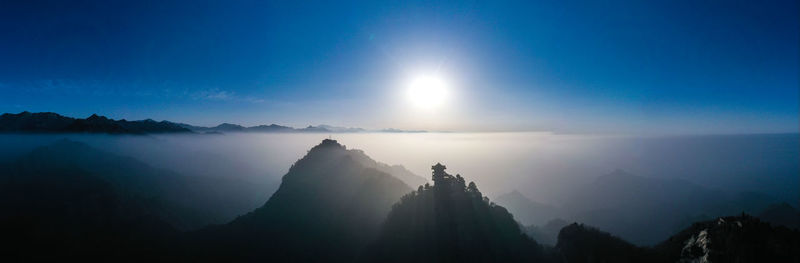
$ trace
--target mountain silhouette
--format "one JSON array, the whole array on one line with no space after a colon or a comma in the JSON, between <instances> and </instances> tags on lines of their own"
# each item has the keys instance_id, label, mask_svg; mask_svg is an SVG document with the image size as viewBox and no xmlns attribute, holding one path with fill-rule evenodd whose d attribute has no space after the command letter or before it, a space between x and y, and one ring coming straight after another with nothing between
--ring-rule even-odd
<instances>
[{"instance_id":1,"label":"mountain silhouette","mask_svg":"<svg viewBox=\"0 0 800 263\"><path fill-rule=\"evenodd\" d=\"M325 139L294 164L283 178L280 187L263 206L224 225L215 226L190 234L193 244L189 246L192 251L198 250L207 252L199 255L202 260L243 261L273 260L278 261L307 261L352 262L368 242L374 238L380 225L395 202L402 196L412 190L409 186L391 175L370 166L374 161L359 150L349 150L335 140Z\"/></svg>"},{"instance_id":2,"label":"mountain silhouette","mask_svg":"<svg viewBox=\"0 0 800 263\"><path fill-rule=\"evenodd\" d=\"M134 121L120 120L114 120L95 114L85 119L75 118L63 116L56 113L48 112L32 113L25 111L17 114L7 113L0 115L0 133L95 133L118 134L147 134L170 133L191 133L214 134L248 132L263 133L350 133L371 132L398 133L412 132L417 133L427 131L408 131L395 129L367 130L362 128L342 127L327 125L308 126L304 128L296 128L274 124L245 127L237 124L225 123L211 127L207 127L167 121L158 122L150 119Z\"/></svg>"},{"instance_id":3,"label":"mountain silhouette","mask_svg":"<svg viewBox=\"0 0 800 263\"><path fill-rule=\"evenodd\" d=\"M558 239L558 235L562 228L570 224L568 222L559 218L557 218L550 221L543 225L532 225L526 226L524 230L527 235L535 240L540 243L546 245L555 246Z\"/></svg>"},{"instance_id":4,"label":"mountain silhouette","mask_svg":"<svg viewBox=\"0 0 800 263\"><path fill-rule=\"evenodd\" d=\"M341 127L322 124L317 126L318 127L326 130L331 132L340 133L352 133L365 132L366 130L362 128L348 127Z\"/></svg>"},{"instance_id":5,"label":"mountain silhouette","mask_svg":"<svg viewBox=\"0 0 800 263\"><path fill-rule=\"evenodd\" d=\"M32 113L26 111L16 114L7 113L0 115L0 133L96 133L119 134L142 134L165 133L191 133L191 130L167 121L157 122L149 119L136 121L119 120L115 120L94 114L85 119L66 117L52 112Z\"/></svg>"},{"instance_id":6,"label":"mountain silhouette","mask_svg":"<svg viewBox=\"0 0 800 263\"><path fill-rule=\"evenodd\" d=\"M562 228L558 234L558 241L555 248L563 262L650 262L657 259L653 255L653 251L646 248L640 248L620 238L592 227L583 224L573 223Z\"/></svg>"},{"instance_id":7,"label":"mountain silhouette","mask_svg":"<svg viewBox=\"0 0 800 263\"><path fill-rule=\"evenodd\" d=\"M213 223L224 223L237 215L255 207L255 202L263 202L265 194L259 194L258 184L231 176L225 178L205 176L186 176L166 170L155 168L133 158L114 154L96 149L86 144L69 140L61 140L51 144L37 148L4 168L12 174L31 174L31 185L46 184L51 177L35 177L36 173L57 175L63 173L90 178L103 183L115 194L129 196L148 201L148 213L180 229L193 229Z\"/></svg>"},{"instance_id":8,"label":"mountain silhouette","mask_svg":"<svg viewBox=\"0 0 800 263\"><path fill-rule=\"evenodd\" d=\"M261 125L250 127L247 128L248 131L261 132L290 132L294 130L294 128L290 127L273 124L269 124L271 125Z\"/></svg>"},{"instance_id":9,"label":"mountain silhouette","mask_svg":"<svg viewBox=\"0 0 800 263\"><path fill-rule=\"evenodd\" d=\"M432 167L434 185L427 184L406 195L393 207L386 220L378 237L366 250L359 260L367 262L529 262L543 259L543 249L536 242L523 234L513 217L506 209L491 202L481 193L473 182L466 185L463 176L446 174L444 165L438 164Z\"/></svg>"},{"instance_id":10,"label":"mountain silhouette","mask_svg":"<svg viewBox=\"0 0 800 263\"><path fill-rule=\"evenodd\" d=\"M758 218L766 222L776 225L784 226L790 228L796 229L800 229L800 211L788 204L789 203L781 202L783 203L774 204L770 206L763 211L758 215Z\"/></svg>"},{"instance_id":11,"label":"mountain silhouette","mask_svg":"<svg viewBox=\"0 0 800 263\"><path fill-rule=\"evenodd\" d=\"M800 245L800 232L780 226L774 226L746 214L738 216L728 216L696 223L652 247L639 247L613 235L585 225L576 223L566 226L560 231L555 251L564 262L732 262L800 262L800 253L797 249Z\"/></svg>"},{"instance_id":12,"label":"mountain silhouette","mask_svg":"<svg viewBox=\"0 0 800 263\"><path fill-rule=\"evenodd\" d=\"M657 257L666 262L800 262L800 234L798 230L791 230L781 226L775 226L743 213L741 216L734 216L720 217L714 220L695 223L667 240L655 246Z\"/></svg>"},{"instance_id":13,"label":"mountain silhouette","mask_svg":"<svg viewBox=\"0 0 800 263\"><path fill-rule=\"evenodd\" d=\"M149 166L135 159L99 150L83 143L65 140L38 148L10 162L0 164L0 239L5 245L0 248L0 259L11 262L70 260L93 261L135 261L250 262L254 261L301 262L702 262L800 262L800 231L789 228L798 212L786 203L768 207L758 218L747 215L719 217L694 223L651 246L639 246L619 236L602 231L585 222L568 224L566 220L554 219L543 225L522 229L511 213L482 194L475 183L467 183L461 175L449 175L442 164L433 165L432 184L424 183L414 191L403 181L428 182L399 166L391 166L375 161L360 150L348 149L334 140L325 139L290 167L277 191L261 206L230 221L232 214L244 213L243 200L254 198L246 194L261 186L231 178L214 178L183 175ZM617 172L602 179L596 186L608 188L608 182L624 185L612 189L638 191L655 185L652 180ZM608 193L606 188L596 190L612 197L604 208L640 208L635 200L618 200L632 196L628 193ZM648 193L636 192L648 201L670 199L664 192ZM761 203L760 195L746 194L725 197ZM621 220L606 224L619 228L636 224ZM524 196L512 192L510 197L523 201ZM654 229L663 221L651 220ZM588 197L604 197L589 192ZM686 196L678 192L674 198Z\"/></svg>"},{"instance_id":14,"label":"mountain silhouette","mask_svg":"<svg viewBox=\"0 0 800 263\"><path fill-rule=\"evenodd\" d=\"M707 220L722 216L738 214L742 212L756 213L775 202L774 198L762 194L749 192L741 193L733 193L701 186L685 180L656 178L634 175L622 170L617 170L599 177L593 182L570 195L561 207L563 218L597 227L615 234L638 245L654 245L667 237L699 220Z\"/></svg>"},{"instance_id":15,"label":"mountain silhouette","mask_svg":"<svg viewBox=\"0 0 800 263\"><path fill-rule=\"evenodd\" d=\"M524 225L544 225L552 220L560 217L560 210L553 206L533 201L529 199L517 190L513 190L513 191L499 196L495 198L495 203L501 205L514 213L515 218Z\"/></svg>"},{"instance_id":16,"label":"mountain silhouette","mask_svg":"<svg viewBox=\"0 0 800 263\"><path fill-rule=\"evenodd\" d=\"M114 183L77 165L71 165L69 161L58 163L47 162L41 157L50 154L50 149L41 148L18 160L0 166L0 221L0 240L4 245L0 247L0 255L9 262L70 260L95 261L128 261L151 260L158 258L167 259L173 252L168 248L179 233L159 215L162 206L156 198L119 189ZM52 147L61 147L65 145L83 147L72 142L62 142ZM131 188L137 187L132 183Z\"/></svg>"},{"instance_id":17,"label":"mountain silhouette","mask_svg":"<svg viewBox=\"0 0 800 263\"><path fill-rule=\"evenodd\" d=\"M382 172L390 175L402 181L409 186L419 186L428 182L426 179L408 170L403 165L390 165L373 160L362 151L357 149L350 149L354 153L350 156L353 160L366 167L375 169Z\"/></svg>"},{"instance_id":18,"label":"mountain silhouette","mask_svg":"<svg viewBox=\"0 0 800 263\"><path fill-rule=\"evenodd\" d=\"M246 127L239 125L227 123L223 123L219 125L211 128L211 130L225 132L235 132L244 131Z\"/></svg>"}]
</instances>

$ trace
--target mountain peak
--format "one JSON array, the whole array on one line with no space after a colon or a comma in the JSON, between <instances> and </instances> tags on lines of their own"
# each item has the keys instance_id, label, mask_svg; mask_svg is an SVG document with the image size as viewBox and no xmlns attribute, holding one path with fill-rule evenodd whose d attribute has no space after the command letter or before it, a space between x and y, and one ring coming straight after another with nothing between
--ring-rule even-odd
<instances>
[{"instance_id":1,"label":"mountain peak","mask_svg":"<svg viewBox=\"0 0 800 263\"><path fill-rule=\"evenodd\" d=\"M395 204L383 224L380 235L366 250L365 260L373 262L473 262L486 262L490 261L505 262L530 262L542 259L542 247L521 232L518 224L506 209L491 202L480 192L474 182L465 187L463 176L457 175L453 176L444 172L444 165L437 164L432 167L434 171L434 185L420 186L417 191L408 194Z\"/></svg>"},{"instance_id":2,"label":"mountain peak","mask_svg":"<svg viewBox=\"0 0 800 263\"><path fill-rule=\"evenodd\" d=\"M211 235L208 239L208 247L230 246L224 250L237 251L235 255L219 254L210 255L219 258L211 261L265 261L283 259L278 261L318 262L322 261L345 262L354 262L361 248L376 236L382 222L391 209L392 205L405 194L412 191L404 182L388 173L360 150L348 150L336 140L324 139L293 165L282 179L281 185L263 206L221 228L220 236ZM241 236L227 236L224 231L237 231L247 229ZM321 242L308 242L308 240L325 241ZM245 258L235 258L241 254Z\"/></svg>"},{"instance_id":3,"label":"mountain peak","mask_svg":"<svg viewBox=\"0 0 800 263\"><path fill-rule=\"evenodd\" d=\"M560 217L561 213L560 209L548 204L538 202L531 199L517 190L512 191L495 197L495 202L506 208L514 214L515 219L526 225L534 225L541 226L556 218Z\"/></svg>"},{"instance_id":4,"label":"mountain peak","mask_svg":"<svg viewBox=\"0 0 800 263\"><path fill-rule=\"evenodd\" d=\"M244 127L240 125L228 123L222 123L215 127L216 129L225 130L240 130L244 129Z\"/></svg>"},{"instance_id":5,"label":"mountain peak","mask_svg":"<svg viewBox=\"0 0 800 263\"><path fill-rule=\"evenodd\" d=\"M690 262L696 262L703 260L710 262L759 262L782 261L793 258L796 263L798 256L794 249L800 237L800 232L781 227L774 227L769 224L749 215L743 213L739 216L732 216L720 217L715 220L695 223L690 227L680 232L656 247L666 251L668 255L675 257L670 259L671 261Z\"/></svg>"},{"instance_id":6,"label":"mountain peak","mask_svg":"<svg viewBox=\"0 0 800 263\"><path fill-rule=\"evenodd\" d=\"M321 143L316 146L312 148L312 152L316 149L339 149L346 150L346 146L340 144L337 140L331 139L323 139Z\"/></svg>"},{"instance_id":7,"label":"mountain peak","mask_svg":"<svg viewBox=\"0 0 800 263\"><path fill-rule=\"evenodd\" d=\"M502 200L506 203L510 203L521 202L527 204L525 205L530 205L533 201L528 198L523 194L517 190L515 189L510 192L501 195L496 197L497 201Z\"/></svg>"},{"instance_id":8,"label":"mountain peak","mask_svg":"<svg viewBox=\"0 0 800 263\"><path fill-rule=\"evenodd\" d=\"M91 116L86 119L89 120L105 120L106 118L107 117L96 115L98 114L92 114Z\"/></svg>"}]
</instances>

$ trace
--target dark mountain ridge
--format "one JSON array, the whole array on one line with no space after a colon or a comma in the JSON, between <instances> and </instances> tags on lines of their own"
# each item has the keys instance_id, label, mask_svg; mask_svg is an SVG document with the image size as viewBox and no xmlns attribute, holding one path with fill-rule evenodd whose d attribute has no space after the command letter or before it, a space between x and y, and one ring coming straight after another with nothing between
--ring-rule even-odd
<instances>
[{"instance_id":1,"label":"dark mountain ridge","mask_svg":"<svg viewBox=\"0 0 800 263\"><path fill-rule=\"evenodd\" d=\"M709 220L717 217L743 213L758 214L770 205L777 202L776 198L761 193L747 192L736 193L702 186L685 180L656 178L634 175L622 170L617 170L598 177L591 183L565 196L562 206L552 206L531 201L519 192L513 192L499 196L496 201L509 209L521 223L532 229L541 229L549 220L561 218L571 222L579 222L594 226L619 236L638 245L653 245L697 221ZM552 231L548 231L554 239Z\"/></svg>"},{"instance_id":2,"label":"dark mountain ridge","mask_svg":"<svg viewBox=\"0 0 800 263\"><path fill-rule=\"evenodd\" d=\"M499 196L494 199L496 203L505 207L514 212L515 218L524 225L543 225L555 219L562 217L560 209L554 206L530 200L517 190L512 190L514 191Z\"/></svg>"},{"instance_id":3,"label":"dark mountain ridge","mask_svg":"<svg viewBox=\"0 0 800 263\"><path fill-rule=\"evenodd\" d=\"M96 149L86 144L68 140L61 140L49 145L37 148L8 165L4 166L4 172L0 177L4 177L8 174L17 174L29 180L31 185L47 184L46 177L41 180L35 180L39 174L57 174L72 171L76 175L91 178L108 186L113 193L138 199L149 200L151 205L149 212L153 215L179 229L194 229L208 224L225 222L255 206L250 204L255 203L257 199L264 200L266 193L260 194L260 190L255 188L264 186L238 178L234 175L223 178L206 176L186 176L169 171L152 167L131 157L122 156ZM27 169L34 166L37 169Z\"/></svg>"},{"instance_id":4,"label":"dark mountain ridge","mask_svg":"<svg viewBox=\"0 0 800 263\"><path fill-rule=\"evenodd\" d=\"M0 133L95 133L118 134L147 134L170 133L206 133L210 134L244 132L273 133L347 133L370 132L362 128L342 127L327 125L308 126L304 128L296 128L274 124L246 127L238 124L224 123L211 127L206 127L167 121L166 120L158 122L150 119L133 121L121 120L115 120L94 114L87 118L83 119L63 116L52 112L45 112L33 113L25 111L17 114L7 113L0 115ZM426 131L407 131L395 129L382 129L375 132L398 133L413 132L417 133Z\"/></svg>"},{"instance_id":5,"label":"dark mountain ridge","mask_svg":"<svg viewBox=\"0 0 800 263\"><path fill-rule=\"evenodd\" d=\"M800 232L780 226L775 226L743 213L739 216L728 216L696 223L652 247L639 247L610 234L582 224L574 223L565 227L560 231L555 249L565 262L733 262L800 262Z\"/></svg>"},{"instance_id":6,"label":"dark mountain ridge","mask_svg":"<svg viewBox=\"0 0 800 263\"><path fill-rule=\"evenodd\" d=\"M58 163L45 162L40 157L53 153L46 149L39 149L29 155L11 163L0 165L0 233L0 241L4 244L0 249L1 258L9 262L69 260L94 261L143 261L157 258L168 259L175 254L168 248L180 233L165 220L164 205L157 197L134 189L138 183L132 183L123 189L103 176L68 162Z\"/></svg>"},{"instance_id":7,"label":"dark mountain ridge","mask_svg":"<svg viewBox=\"0 0 800 263\"><path fill-rule=\"evenodd\" d=\"M800 211L787 203L784 202L771 205L759 214L758 218L766 222L768 222L774 225L779 225L784 226L791 229L800 229Z\"/></svg>"},{"instance_id":8,"label":"dark mountain ridge","mask_svg":"<svg viewBox=\"0 0 800 263\"><path fill-rule=\"evenodd\" d=\"M379 236L365 251L360 261L371 262L533 262L545 260L546 256L542 247L523 233L511 214L506 209L491 202L481 193L473 181L466 185L463 176L446 174L444 165L438 164L432 167L434 185L425 184L415 191L404 196L392 209L383 225Z\"/></svg>"},{"instance_id":9,"label":"dark mountain ridge","mask_svg":"<svg viewBox=\"0 0 800 263\"><path fill-rule=\"evenodd\" d=\"M373 238L393 203L412 189L400 180L371 166L374 161L358 150L349 150L334 140L326 139L320 144L312 148L307 155L297 161L283 178L280 187L263 206L224 225L214 226L190 234L194 243L190 248L203 247L200 259L244 261L275 260L280 261L352 262L367 242Z\"/></svg>"},{"instance_id":10,"label":"dark mountain ridge","mask_svg":"<svg viewBox=\"0 0 800 263\"><path fill-rule=\"evenodd\" d=\"M26 111L16 114L7 113L0 115L0 133L95 133L118 134L143 134L166 133L191 133L191 130L167 121L157 122L151 119L135 121L119 120L115 120L94 114L85 119L66 117L52 112L32 113Z\"/></svg>"},{"instance_id":11,"label":"dark mountain ridge","mask_svg":"<svg viewBox=\"0 0 800 263\"><path fill-rule=\"evenodd\" d=\"M535 240L540 243L546 245L555 246L557 242L559 231L570 223L560 218L557 218L550 221L543 225L530 225L526 226L524 230L527 235Z\"/></svg>"}]
</instances>

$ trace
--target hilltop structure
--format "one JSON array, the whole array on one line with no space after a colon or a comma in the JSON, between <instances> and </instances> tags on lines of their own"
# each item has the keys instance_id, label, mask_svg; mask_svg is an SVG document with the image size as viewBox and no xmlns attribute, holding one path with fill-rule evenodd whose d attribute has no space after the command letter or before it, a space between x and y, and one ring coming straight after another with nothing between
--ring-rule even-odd
<instances>
[{"instance_id":1,"label":"hilltop structure","mask_svg":"<svg viewBox=\"0 0 800 263\"><path fill-rule=\"evenodd\" d=\"M362 260L368 262L522 262L541 261L546 257L540 245L522 233L512 215L504 208L493 203L478 190L477 186L473 181L466 185L464 178L458 174L454 176L447 173L444 165L437 163L431 167L434 185L419 186L418 190L404 196L399 203L395 204L384 224L378 239L367 248Z\"/></svg>"}]
</instances>

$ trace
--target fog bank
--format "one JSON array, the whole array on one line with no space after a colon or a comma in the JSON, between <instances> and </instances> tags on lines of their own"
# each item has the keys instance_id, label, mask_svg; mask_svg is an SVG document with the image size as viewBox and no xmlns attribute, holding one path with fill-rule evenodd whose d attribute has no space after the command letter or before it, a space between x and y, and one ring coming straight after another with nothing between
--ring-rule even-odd
<instances>
[{"instance_id":1,"label":"fog bank","mask_svg":"<svg viewBox=\"0 0 800 263\"><path fill-rule=\"evenodd\" d=\"M426 178L430 176L430 166L438 161L448 166L448 173L459 173L467 179L475 181L489 197L516 189L537 201L558 204L574 189L616 169L621 169L636 175L663 178L680 178L709 187L733 191L756 191L772 195L797 205L799 184L798 180L799 140L796 134L658 137L634 137L575 135L560 135L541 133L349 133L329 136L350 148L362 149L375 160L389 164L401 164L413 172ZM64 138L84 142L100 149L133 157L153 166L192 176L232 176L273 181L276 188L282 175L286 173L291 165L329 134L247 134L201 135L119 136L105 135L0 135L0 157L6 160L39 146Z\"/></svg>"}]
</instances>

